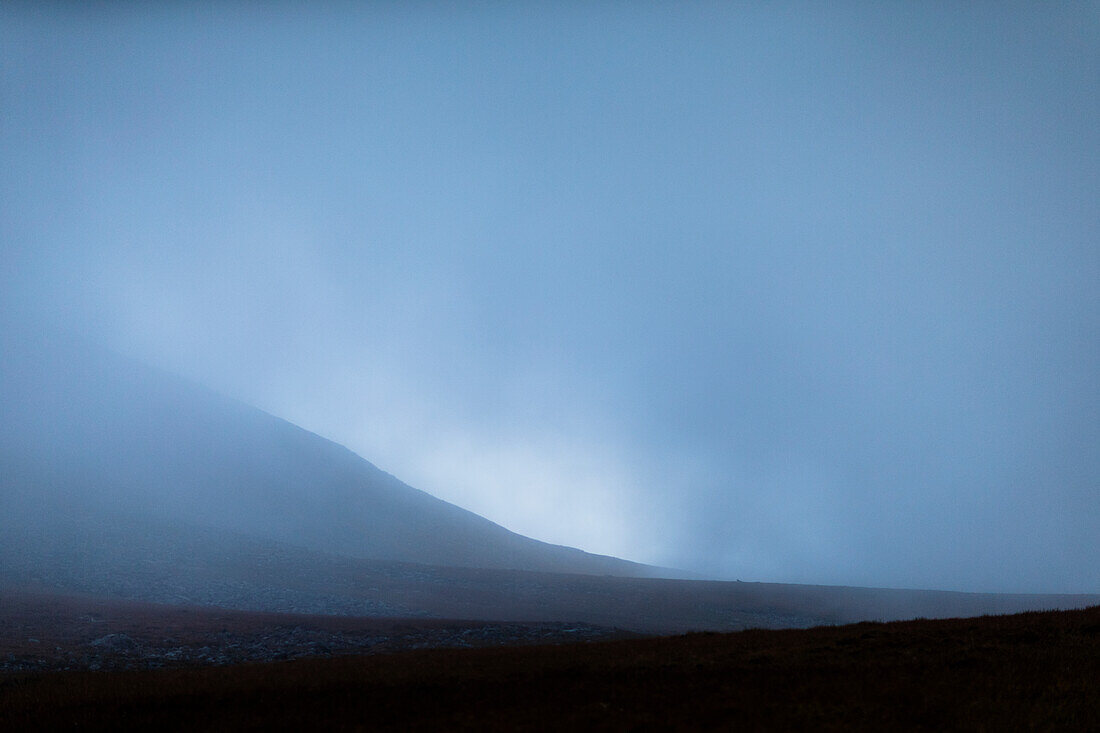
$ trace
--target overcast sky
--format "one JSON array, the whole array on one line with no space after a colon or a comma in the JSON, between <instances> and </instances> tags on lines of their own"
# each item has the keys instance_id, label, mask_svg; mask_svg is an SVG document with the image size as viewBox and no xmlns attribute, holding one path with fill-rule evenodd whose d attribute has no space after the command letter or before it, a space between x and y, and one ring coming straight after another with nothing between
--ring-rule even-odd
<instances>
[{"instance_id":1,"label":"overcast sky","mask_svg":"<svg viewBox=\"0 0 1100 733\"><path fill-rule=\"evenodd\" d=\"M911 3L586 3L437 4L116 4L0 5L0 304L18 319L60 324L266 409L347 446L408 483L539 539L730 578L982 590L1100 592L1100 15L1095 4Z\"/></svg>"}]
</instances>

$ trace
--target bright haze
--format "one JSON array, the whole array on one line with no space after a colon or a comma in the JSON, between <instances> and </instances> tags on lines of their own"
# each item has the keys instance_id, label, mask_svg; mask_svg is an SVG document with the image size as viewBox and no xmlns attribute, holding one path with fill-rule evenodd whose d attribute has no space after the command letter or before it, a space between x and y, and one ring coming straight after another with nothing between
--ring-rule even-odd
<instances>
[{"instance_id":1,"label":"bright haze","mask_svg":"<svg viewBox=\"0 0 1100 733\"><path fill-rule=\"evenodd\" d=\"M1100 592L1100 17L1094 5L700 3L18 4L0 6L0 299L6 318L41 329L64 329L212 387L340 443L412 485L537 539L722 578L991 591Z\"/></svg>"}]
</instances>

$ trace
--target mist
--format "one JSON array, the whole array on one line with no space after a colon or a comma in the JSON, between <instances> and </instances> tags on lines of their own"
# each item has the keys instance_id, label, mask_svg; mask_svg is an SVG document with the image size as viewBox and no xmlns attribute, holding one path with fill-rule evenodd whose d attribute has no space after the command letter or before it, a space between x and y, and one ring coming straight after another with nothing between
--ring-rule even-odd
<instances>
[{"instance_id":1,"label":"mist","mask_svg":"<svg viewBox=\"0 0 1100 733\"><path fill-rule=\"evenodd\" d=\"M0 298L7 330L72 334L249 404L346 447L409 485L534 539L720 578L997 592L1100 592L1100 215L1100 17L1092 6L836 6L767 9L716 3L531 7L500 4L160 7L4 4L0 9ZM164 511L188 512L187 502L174 493Z\"/></svg>"}]
</instances>

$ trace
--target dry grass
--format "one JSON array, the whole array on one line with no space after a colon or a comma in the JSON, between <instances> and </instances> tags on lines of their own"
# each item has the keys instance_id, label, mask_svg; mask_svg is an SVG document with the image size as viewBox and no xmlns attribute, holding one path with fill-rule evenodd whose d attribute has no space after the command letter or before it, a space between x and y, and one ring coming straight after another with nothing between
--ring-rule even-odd
<instances>
[{"instance_id":1,"label":"dry grass","mask_svg":"<svg viewBox=\"0 0 1100 733\"><path fill-rule=\"evenodd\" d=\"M868 624L785 631L756 631L543 647L416 651L387 656L355 657L171 671L27 674L0 678L0 725L10 729L113 729L132 727L179 730L296 729L589 729L842 729L1100 730L1100 607L1077 611L1049 612L966 619Z\"/></svg>"},{"instance_id":2,"label":"dry grass","mask_svg":"<svg viewBox=\"0 0 1100 733\"><path fill-rule=\"evenodd\" d=\"M574 622L513 623L425 618L397 618L265 613L196 606L174 606L47 591L0 589L0 673L15 671L142 669L281 660L301 657L393 652L410 649L447 646L468 647L590 641L599 639L638 638L639 634Z\"/></svg>"}]
</instances>

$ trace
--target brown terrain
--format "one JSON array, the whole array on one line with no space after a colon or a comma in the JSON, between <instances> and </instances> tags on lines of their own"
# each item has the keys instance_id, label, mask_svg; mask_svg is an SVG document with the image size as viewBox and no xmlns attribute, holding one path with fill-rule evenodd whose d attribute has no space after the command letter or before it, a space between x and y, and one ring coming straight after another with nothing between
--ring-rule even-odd
<instances>
[{"instance_id":1,"label":"brown terrain","mask_svg":"<svg viewBox=\"0 0 1100 733\"><path fill-rule=\"evenodd\" d=\"M1089 609L961 619L859 624L801 630L756 630L588 643L467 649L428 649L364 655L343 647L327 658L152 670L11 672L0 675L0 728L18 730L155 728L165 730L310 729L653 729L1100 730L1100 606ZM77 649L93 634L124 634L139 646L168 636L184 647L219 635L238 640L287 628L358 638L448 630L452 636L484 625L428 621L329 619L177 609L27 595L4 601L10 620L4 630L6 654L24 654L30 645ZM33 631L43 637L34 642L12 637ZM559 628L547 639L560 642L570 635ZM511 626L503 635L528 633ZM126 657L123 646L110 653Z\"/></svg>"},{"instance_id":2,"label":"brown terrain","mask_svg":"<svg viewBox=\"0 0 1100 733\"><path fill-rule=\"evenodd\" d=\"M588 641L599 639L636 638L640 635L583 623L507 623L419 618L392 618L263 613L203 607L173 606L35 591L0 591L0 672L61 670L140 669L237 663L352 654L374 654L429 647L468 647Z\"/></svg>"}]
</instances>

